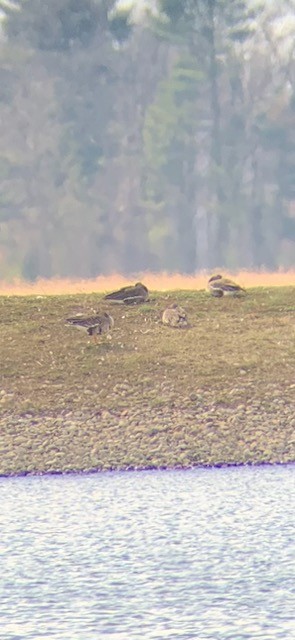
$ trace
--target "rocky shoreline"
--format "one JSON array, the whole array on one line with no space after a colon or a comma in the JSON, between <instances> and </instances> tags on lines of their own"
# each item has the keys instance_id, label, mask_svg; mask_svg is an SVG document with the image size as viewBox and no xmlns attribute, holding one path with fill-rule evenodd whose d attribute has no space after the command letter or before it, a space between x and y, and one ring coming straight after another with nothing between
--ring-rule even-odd
<instances>
[{"instance_id":1,"label":"rocky shoreline","mask_svg":"<svg viewBox=\"0 0 295 640\"><path fill-rule=\"evenodd\" d=\"M262 401L257 399L227 407L216 404L210 392L194 393L180 401L172 398L158 407L152 407L147 403L128 408L92 410L70 410L33 415L29 413L21 416L8 413L0 418L0 430L6 434L6 443L2 445L0 472L1 476L48 473L89 472L106 470L172 468L186 468L194 466L219 466L268 463L275 464L295 461L295 419L291 398L276 395L273 386L269 386ZM294 392L295 387L291 384L290 393Z\"/></svg>"}]
</instances>

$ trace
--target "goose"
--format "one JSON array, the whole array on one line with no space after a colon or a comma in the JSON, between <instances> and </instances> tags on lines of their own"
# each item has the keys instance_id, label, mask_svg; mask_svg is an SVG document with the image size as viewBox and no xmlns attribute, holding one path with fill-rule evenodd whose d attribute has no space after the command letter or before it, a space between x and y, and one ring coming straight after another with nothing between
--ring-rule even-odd
<instances>
[{"instance_id":1,"label":"goose","mask_svg":"<svg viewBox=\"0 0 295 640\"><path fill-rule=\"evenodd\" d=\"M108 294L104 296L104 299L112 303L123 304L138 304L146 302L149 298L149 294L148 290L146 286L140 282L135 283L137 284L124 287L118 290Z\"/></svg>"},{"instance_id":2,"label":"goose","mask_svg":"<svg viewBox=\"0 0 295 640\"><path fill-rule=\"evenodd\" d=\"M65 323L87 333L88 335L93 337L95 343L97 343L99 335L108 334L114 326L114 319L108 313L104 312L104 313L94 315L89 317L80 317L78 316L71 318L66 319Z\"/></svg>"},{"instance_id":3,"label":"goose","mask_svg":"<svg viewBox=\"0 0 295 640\"><path fill-rule=\"evenodd\" d=\"M177 303L173 303L172 305L165 309L162 315L162 323L165 325L170 326L174 328L183 328L188 327L188 322L187 318L186 313L183 308L179 307Z\"/></svg>"},{"instance_id":4,"label":"goose","mask_svg":"<svg viewBox=\"0 0 295 640\"><path fill-rule=\"evenodd\" d=\"M208 282L208 289L211 294L215 297L230 296L237 297L247 292L246 290L240 286L240 285L229 279L225 278L219 274L211 276Z\"/></svg>"}]
</instances>

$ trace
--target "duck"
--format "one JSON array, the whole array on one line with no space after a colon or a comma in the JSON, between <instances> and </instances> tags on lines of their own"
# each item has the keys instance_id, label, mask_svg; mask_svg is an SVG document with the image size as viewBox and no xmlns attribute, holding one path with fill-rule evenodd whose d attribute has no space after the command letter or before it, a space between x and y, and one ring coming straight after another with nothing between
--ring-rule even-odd
<instances>
[{"instance_id":1,"label":"duck","mask_svg":"<svg viewBox=\"0 0 295 640\"><path fill-rule=\"evenodd\" d=\"M176 303L174 303L165 309L162 315L162 323L167 326L175 328L185 328L189 326L185 310Z\"/></svg>"},{"instance_id":2,"label":"duck","mask_svg":"<svg viewBox=\"0 0 295 640\"><path fill-rule=\"evenodd\" d=\"M109 333L114 325L114 321L113 317L106 312L104 312L88 317L84 317L78 316L66 319L65 324L68 325L73 326L82 331L86 332L89 336L93 337L94 342L97 343L98 339L98 336Z\"/></svg>"},{"instance_id":3,"label":"duck","mask_svg":"<svg viewBox=\"0 0 295 640\"><path fill-rule=\"evenodd\" d=\"M240 285L229 279L225 278L219 274L211 276L208 282L208 289L211 294L215 297L230 296L237 297L246 293L246 290L240 286Z\"/></svg>"},{"instance_id":4,"label":"duck","mask_svg":"<svg viewBox=\"0 0 295 640\"><path fill-rule=\"evenodd\" d=\"M104 299L112 303L123 304L127 305L138 304L146 302L149 298L149 294L148 290L146 286L140 282L138 282L134 285L130 285L108 294L104 296Z\"/></svg>"}]
</instances>

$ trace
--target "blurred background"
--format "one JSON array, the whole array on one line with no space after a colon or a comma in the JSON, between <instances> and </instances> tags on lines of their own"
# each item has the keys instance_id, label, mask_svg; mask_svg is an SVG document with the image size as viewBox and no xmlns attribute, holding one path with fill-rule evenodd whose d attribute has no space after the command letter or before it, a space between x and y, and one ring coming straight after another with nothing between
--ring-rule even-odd
<instances>
[{"instance_id":1,"label":"blurred background","mask_svg":"<svg viewBox=\"0 0 295 640\"><path fill-rule=\"evenodd\" d=\"M174 271L185 274L222 267L228 270L288 270L295 267L295 1L289 0L253 2L238 0L160 0L126 3L109 0L0 0L1 18L0 25L0 276L1 280L49 278L91 278L116 272L124 275L147 270L155 272Z\"/></svg>"}]
</instances>

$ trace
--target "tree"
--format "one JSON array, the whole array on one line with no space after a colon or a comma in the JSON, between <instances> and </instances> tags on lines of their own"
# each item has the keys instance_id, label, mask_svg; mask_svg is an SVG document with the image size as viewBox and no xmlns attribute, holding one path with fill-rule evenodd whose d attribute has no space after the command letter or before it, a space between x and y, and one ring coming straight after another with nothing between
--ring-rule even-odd
<instances>
[{"instance_id":1,"label":"tree","mask_svg":"<svg viewBox=\"0 0 295 640\"><path fill-rule=\"evenodd\" d=\"M194 171L195 163L195 139L197 128L196 100L202 85L202 75L191 56L179 57L172 67L169 76L159 84L155 101L147 108L143 131L145 162L145 204L149 221L149 233L157 267L172 269L177 258L178 269L186 272L190 271L195 258L195 248L192 232L194 211L195 189Z\"/></svg>"},{"instance_id":2,"label":"tree","mask_svg":"<svg viewBox=\"0 0 295 640\"><path fill-rule=\"evenodd\" d=\"M40 276L91 276L116 270L125 273L146 269L167 269L193 273L197 269L291 266L294 262L294 39L292 29L277 30L284 14L288 15L290 1L250 11L246 2L235 0L160 0L158 13L146 14L134 25L130 12L118 10L115 0L53 0L49 4L36 0L16 0L10 4L0 0L5 16L0 50L1 220L0 257L4 275L18 274L33 279Z\"/></svg>"},{"instance_id":3,"label":"tree","mask_svg":"<svg viewBox=\"0 0 295 640\"><path fill-rule=\"evenodd\" d=\"M186 51L191 57L202 76L202 91L195 96L196 125L194 138L195 156L194 178L196 186L194 203L191 207L190 219L195 221L196 232L195 243L196 249L194 262L192 258L194 252L188 251L191 256L190 269L226 264L229 212L228 183L225 162L226 148L228 143L225 138L227 119L225 104L229 99L228 84L231 88L229 92L238 91L241 84L239 77L240 68L239 57L239 49L251 37L254 13L249 11L246 2L235 1L231 3L229 11L228 3L223 0L195 1L187 0L180 4L169 0L161 0L159 4L161 12L160 17L156 23L156 31L160 37L174 44L174 49L178 51ZM227 78L227 66L230 62L231 79ZM190 239L192 237L190 224Z\"/></svg>"}]
</instances>

